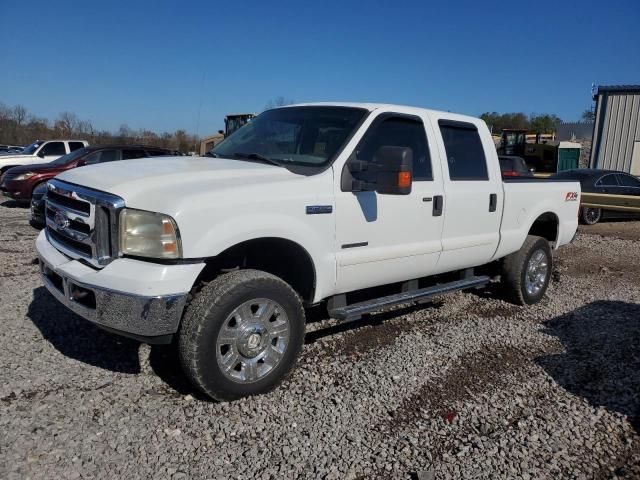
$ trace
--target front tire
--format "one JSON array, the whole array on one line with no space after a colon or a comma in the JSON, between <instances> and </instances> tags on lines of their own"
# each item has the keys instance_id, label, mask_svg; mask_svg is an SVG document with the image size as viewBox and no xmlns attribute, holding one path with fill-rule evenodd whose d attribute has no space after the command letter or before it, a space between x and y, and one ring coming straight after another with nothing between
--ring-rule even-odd
<instances>
[{"instance_id":1,"label":"front tire","mask_svg":"<svg viewBox=\"0 0 640 480\"><path fill-rule=\"evenodd\" d=\"M180 329L178 340L180 362L185 373L192 383L209 397L219 401L228 401L247 396L265 393L276 387L292 370L302 349L305 331L305 316L300 297L289 285L276 276L256 270L240 270L219 276L197 293L187 308Z\"/></svg>"},{"instance_id":2,"label":"front tire","mask_svg":"<svg viewBox=\"0 0 640 480\"><path fill-rule=\"evenodd\" d=\"M506 294L510 301L519 305L534 304L540 301L544 296L549 284L552 268L552 258L551 249L548 241L541 237L529 235L519 251L505 257L503 264L501 281Z\"/></svg>"},{"instance_id":3,"label":"front tire","mask_svg":"<svg viewBox=\"0 0 640 480\"><path fill-rule=\"evenodd\" d=\"M599 208L595 208L585 207L580 210L580 219L583 224L588 225L594 225L600 221L602 217L602 210Z\"/></svg>"}]
</instances>

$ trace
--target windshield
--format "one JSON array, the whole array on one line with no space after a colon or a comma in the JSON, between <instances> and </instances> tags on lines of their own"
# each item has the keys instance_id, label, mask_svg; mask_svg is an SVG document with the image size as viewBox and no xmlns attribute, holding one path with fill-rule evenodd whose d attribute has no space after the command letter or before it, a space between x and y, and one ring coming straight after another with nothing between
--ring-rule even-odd
<instances>
[{"instance_id":1,"label":"windshield","mask_svg":"<svg viewBox=\"0 0 640 480\"><path fill-rule=\"evenodd\" d=\"M323 106L310 106L308 107L289 107L271 110L262 113L213 148L209 153L216 157L267 159L284 166L288 164L311 167L321 167L330 163L357 126L367 111L359 108Z\"/></svg>"},{"instance_id":2,"label":"windshield","mask_svg":"<svg viewBox=\"0 0 640 480\"><path fill-rule=\"evenodd\" d=\"M55 160L47 163L49 165L63 165L67 163L83 156L89 151L87 147L81 148L63 156Z\"/></svg>"},{"instance_id":3,"label":"windshield","mask_svg":"<svg viewBox=\"0 0 640 480\"><path fill-rule=\"evenodd\" d=\"M20 153L23 154L30 155L34 154L38 147L44 143L44 141L36 141L24 148Z\"/></svg>"}]
</instances>

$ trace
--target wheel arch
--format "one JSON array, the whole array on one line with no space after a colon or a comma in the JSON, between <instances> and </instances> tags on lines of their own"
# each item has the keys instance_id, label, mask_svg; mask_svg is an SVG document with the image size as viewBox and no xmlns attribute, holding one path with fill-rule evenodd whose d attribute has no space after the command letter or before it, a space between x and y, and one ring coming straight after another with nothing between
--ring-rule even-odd
<instances>
[{"instance_id":1,"label":"wheel arch","mask_svg":"<svg viewBox=\"0 0 640 480\"><path fill-rule=\"evenodd\" d=\"M528 235L538 236L546 239L553 244L557 243L559 235L559 229L560 223L558 215L550 210L537 216L528 231Z\"/></svg>"},{"instance_id":2,"label":"wheel arch","mask_svg":"<svg viewBox=\"0 0 640 480\"><path fill-rule=\"evenodd\" d=\"M205 259L206 266L200 273L195 282L196 288L223 273L235 270L249 268L268 272L280 278L289 284L301 297L305 303L309 304L313 302L317 283L317 273L313 258L307 250L297 242L281 237L270 236L250 239L236 244L227 248L217 255Z\"/></svg>"}]
</instances>

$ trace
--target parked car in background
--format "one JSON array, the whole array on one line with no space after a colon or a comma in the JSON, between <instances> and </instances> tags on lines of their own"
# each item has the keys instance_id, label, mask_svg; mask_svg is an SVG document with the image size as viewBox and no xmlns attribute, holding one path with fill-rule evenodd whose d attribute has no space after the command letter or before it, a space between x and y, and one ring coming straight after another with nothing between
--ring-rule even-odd
<instances>
[{"instance_id":1,"label":"parked car in background","mask_svg":"<svg viewBox=\"0 0 640 480\"><path fill-rule=\"evenodd\" d=\"M609 170L583 169L574 169L555 173L551 178L566 180L575 180L580 182L582 190L581 205L579 214L581 222L588 225L596 224L603 218L640 216L640 179L625 172Z\"/></svg>"},{"instance_id":2,"label":"parked car in background","mask_svg":"<svg viewBox=\"0 0 640 480\"><path fill-rule=\"evenodd\" d=\"M34 221L42 221L42 203L40 194L33 199L33 195L38 186L62 172L73 168L107 162L148 157L175 155L174 151L157 147L134 145L109 145L101 146L84 147L48 163L14 167L7 170L0 180L0 191L8 197L19 200L33 200Z\"/></svg>"},{"instance_id":3,"label":"parked car in background","mask_svg":"<svg viewBox=\"0 0 640 480\"><path fill-rule=\"evenodd\" d=\"M50 141L37 140L23 149L20 153L15 153L0 155L0 175L13 166L30 165L41 163L50 162L59 158L67 154L89 145L87 141L81 140L48 140Z\"/></svg>"},{"instance_id":4,"label":"parked car in background","mask_svg":"<svg viewBox=\"0 0 640 480\"><path fill-rule=\"evenodd\" d=\"M15 154L19 153L23 150L24 146L11 145L1 144L0 147L0 156L8 154Z\"/></svg>"},{"instance_id":5,"label":"parked car in background","mask_svg":"<svg viewBox=\"0 0 640 480\"><path fill-rule=\"evenodd\" d=\"M507 156L499 155L499 162L503 178L506 177L533 177L534 169L529 168L522 157L514 156Z\"/></svg>"}]
</instances>

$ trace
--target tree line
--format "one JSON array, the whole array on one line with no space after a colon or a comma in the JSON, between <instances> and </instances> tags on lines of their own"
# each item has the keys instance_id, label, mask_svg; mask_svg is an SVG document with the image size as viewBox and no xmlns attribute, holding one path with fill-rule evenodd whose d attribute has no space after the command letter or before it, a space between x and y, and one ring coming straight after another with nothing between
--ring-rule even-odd
<instances>
[{"instance_id":1,"label":"tree line","mask_svg":"<svg viewBox=\"0 0 640 480\"><path fill-rule=\"evenodd\" d=\"M138 144L151 145L186 152L198 150L199 138L180 129L172 133L168 132L158 133L145 129L133 130L125 124L121 125L117 132L95 129L91 121L79 119L73 112L63 112L53 121L29 113L24 106L18 105L11 107L0 102L0 144L26 145L38 139L71 138L86 140L91 144L97 145L108 144Z\"/></svg>"},{"instance_id":2,"label":"tree line","mask_svg":"<svg viewBox=\"0 0 640 480\"><path fill-rule=\"evenodd\" d=\"M527 115L521 112L505 113L501 114L496 112L486 112L480 115L480 118L485 121L494 134L499 134L504 129L525 129L532 133L537 133L546 134L553 133L557 128L558 124L562 122L561 118L554 114L535 114ZM590 110L585 110L581 116L581 120L585 122L593 122L595 114Z\"/></svg>"}]
</instances>

